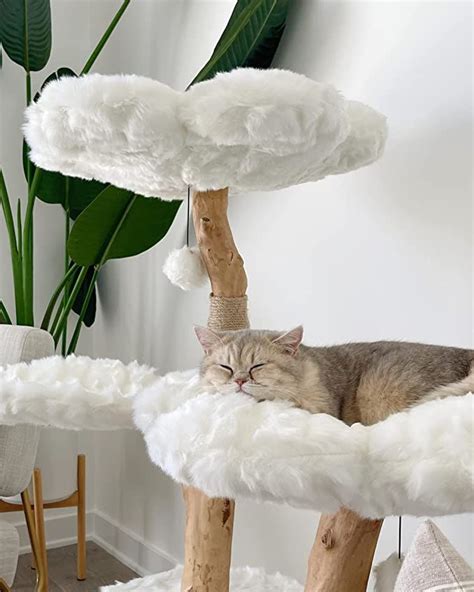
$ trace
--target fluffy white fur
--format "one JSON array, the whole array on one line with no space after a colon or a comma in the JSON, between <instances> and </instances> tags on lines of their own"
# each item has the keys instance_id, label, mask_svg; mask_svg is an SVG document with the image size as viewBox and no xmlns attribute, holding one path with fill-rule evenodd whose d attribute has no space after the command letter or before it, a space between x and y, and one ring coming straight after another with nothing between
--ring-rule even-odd
<instances>
[{"instance_id":1,"label":"fluffy white fur","mask_svg":"<svg viewBox=\"0 0 474 592\"><path fill-rule=\"evenodd\" d=\"M474 511L473 471L473 395L428 402L368 428L358 424L349 427L333 417L322 414L313 415L281 401L257 403L254 399L238 393L226 396L206 394L200 390L197 373L169 373L135 399L135 423L143 431L151 460L178 482L195 486L211 496L236 498L249 497L331 512L343 505L371 518L402 514L423 515L438 515Z\"/></svg>"},{"instance_id":2,"label":"fluffy white fur","mask_svg":"<svg viewBox=\"0 0 474 592\"><path fill-rule=\"evenodd\" d=\"M152 368L134 363L125 365L118 361L71 356L65 359L58 356L0 368L0 423L9 425L27 423L71 429L117 429L132 426L132 405L135 425L143 432L151 459L177 482L196 486L211 496L268 500L323 511L334 511L343 505L371 518L402 514L423 515L440 515L474 511L473 464L473 395L453 397L428 402L369 427L357 424L350 427L325 414L314 415L281 401L261 402L242 394L219 395L202 392L197 371L175 372L160 378Z\"/></svg>"},{"instance_id":3,"label":"fluffy white fur","mask_svg":"<svg viewBox=\"0 0 474 592\"><path fill-rule=\"evenodd\" d=\"M403 556L399 558L397 553L393 553L388 558L381 562L372 569L375 577L375 581L374 592L394 592L395 584L403 562Z\"/></svg>"},{"instance_id":4,"label":"fluffy white fur","mask_svg":"<svg viewBox=\"0 0 474 592\"><path fill-rule=\"evenodd\" d=\"M158 378L153 369L135 362L125 365L121 361L102 359L94 360L87 357L70 356L65 359L57 356L33 361L29 364L23 363L0 367L0 425L31 424L77 430L89 429L106 430L133 428L132 413L132 400L136 393L151 385Z\"/></svg>"},{"instance_id":5,"label":"fluffy white fur","mask_svg":"<svg viewBox=\"0 0 474 592\"><path fill-rule=\"evenodd\" d=\"M155 80L133 75L128 76L91 74L80 78L65 77L46 86L39 100L26 109L24 131L33 162L47 170L58 171L73 176L113 183L117 186L150 196L159 196L171 198L183 195L187 187L182 183L181 167L184 159L186 131L178 117L177 110L182 94Z\"/></svg>"},{"instance_id":6,"label":"fluffy white fur","mask_svg":"<svg viewBox=\"0 0 474 592\"><path fill-rule=\"evenodd\" d=\"M230 578L230 592L303 592L303 586L294 580L279 574L267 575L262 568L240 567L242 568L232 568ZM100 592L181 592L182 565L172 570L158 574L135 579L127 583L101 587Z\"/></svg>"},{"instance_id":7,"label":"fluffy white fur","mask_svg":"<svg viewBox=\"0 0 474 592\"><path fill-rule=\"evenodd\" d=\"M208 275L198 247L190 248L185 246L180 249L174 249L168 256L163 267L164 273L171 283L186 291L204 286L208 280Z\"/></svg>"},{"instance_id":8,"label":"fluffy white fur","mask_svg":"<svg viewBox=\"0 0 474 592\"><path fill-rule=\"evenodd\" d=\"M96 74L50 82L39 99L26 110L25 136L30 147L32 160L41 167L74 176L96 179L146 195L168 199L184 197L187 184L200 190L230 187L235 191L269 190L321 179L327 175L347 172L375 161L382 153L387 134L385 118L366 105L345 100L333 87L285 70L238 69L193 86L187 93L178 92L156 81L136 76L104 76Z\"/></svg>"}]
</instances>

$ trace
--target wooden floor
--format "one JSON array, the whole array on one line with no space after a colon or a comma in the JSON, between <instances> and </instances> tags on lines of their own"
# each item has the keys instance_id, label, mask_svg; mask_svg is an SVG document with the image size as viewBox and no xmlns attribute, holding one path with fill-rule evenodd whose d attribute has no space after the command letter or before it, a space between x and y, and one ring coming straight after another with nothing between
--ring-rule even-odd
<instances>
[{"instance_id":1,"label":"wooden floor","mask_svg":"<svg viewBox=\"0 0 474 592\"><path fill-rule=\"evenodd\" d=\"M76 549L75 545L54 549L48 551L49 583L49 592L97 592L100 586L113 584L116 580L126 582L138 576L131 570L94 543L88 541L87 548L88 576L86 581L78 582L75 575L76 561ZM35 571L31 569L31 554L20 556L15 581L13 587L13 592L33 592L35 583Z\"/></svg>"}]
</instances>

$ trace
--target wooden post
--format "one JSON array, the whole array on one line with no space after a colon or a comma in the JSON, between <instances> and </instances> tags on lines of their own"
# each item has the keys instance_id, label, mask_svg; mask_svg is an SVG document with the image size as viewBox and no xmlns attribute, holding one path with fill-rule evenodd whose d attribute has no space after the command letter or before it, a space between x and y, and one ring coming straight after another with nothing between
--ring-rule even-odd
<instances>
[{"instance_id":1,"label":"wooden post","mask_svg":"<svg viewBox=\"0 0 474 592\"><path fill-rule=\"evenodd\" d=\"M47 592L48 588L48 569L46 543L44 516L44 506L41 471L35 467L33 474L34 513L35 526L37 539L39 547L39 557L35 557L36 569L41 570L44 575L44 590Z\"/></svg>"},{"instance_id":2,"label":"wooden post","mask_svg":"<svg viewBox=\"0 0 474 592\"><path fill-rule=\"evenodd\" d=\"M87 576L86 541L86 458L84 454L79 454L77 460L77 545L77 579L81 581L85 580Z\"/></svg>"},{"instance_id":3,"label":"wooden post","mask_svg":"<svg viewBox=\"0 0 474 592\"><path fill-rule=\"evenodd\" d=\"M198 192L193 195L193 221L198 245L210 278L213 295L232 298L245 296L247 288L247 278L245 273L243 260L238 251L234 241L227 216L228 200L228 188L216 191Z\"/></svg>"},{"instance_id":4,"label":"wooden post","mask_svg":"<svg viewBox=\"0 0 474 592\"><path fill-rule=\"evenodd\" d=\"M184 570L181 588L182 592L228 592L235 504L229 499L211 499L197 489L184 487L184 496L186 507L185 553ZM237 298L245 296L247 285L247 280L242 259L235 245L227 217L228 189L195 193L193 199L193 219L198 244L211 281L212 295L216 297ZM228 330L224 320L220 326L213 325L214 329ZM236 327L234 323L232 328L246 328L247 324L244 320L241 327Z\"/></svg>"},{"instance_id":5,"label":"wooden post","mask_svg":"<svg viewBox=\"0 0 474 592\"><path fill-rule=\"evenodd\" d=\"M364 519L350 510L343 508L335 514L321 516L315 540L308 563L308 569L305 592L365 592L371 569L372 561L383 520L374 520Z\"/></svg>"}]
</instances>

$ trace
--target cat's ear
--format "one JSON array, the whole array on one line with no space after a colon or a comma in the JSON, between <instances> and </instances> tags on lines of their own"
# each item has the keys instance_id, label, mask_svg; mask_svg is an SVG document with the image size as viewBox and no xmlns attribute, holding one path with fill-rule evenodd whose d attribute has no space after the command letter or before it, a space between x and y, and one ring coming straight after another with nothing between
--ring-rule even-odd
<instances>
[{"instance_id":1,"label":"cat's ear","mask_svg":"<svg viewBox=\"0 0 474 592\"><path fill-rule=\"evenodd\" d=\"M297 352L302 340L303 336L303 328L301 325L287 332L280 335L272 340L272 342L279 346L283 347L287 352L293 355Z\"/></svg>"},{"instance_id":2,"label":"cat's ear","mask_svg":"<svg viewBox=\"0 0 474 592\"><path fill-rule=\"evenodd\" d=\"M199 326L195 326L194 330L199 341L205 353L209 353L211 349L217 345L221 345L222 341L219 335L210 329L206 327Z\"/></svg>"}]
</instances>

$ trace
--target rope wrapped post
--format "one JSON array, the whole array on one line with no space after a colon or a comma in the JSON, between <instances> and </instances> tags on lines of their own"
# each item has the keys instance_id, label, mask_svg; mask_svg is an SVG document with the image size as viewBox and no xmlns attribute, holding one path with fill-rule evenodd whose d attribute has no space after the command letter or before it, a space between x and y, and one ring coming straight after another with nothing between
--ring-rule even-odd
<instances>
[{"instance_id":1,"label":"rope wrapped post","mask_svg":"<svg viewBox=\"0 0 474 592\"><path fill-rule=\"evenodd\" d=\"M228 197L228 188L215 191L198 192L193 195L193 220L198 244L211 282L212 289L208 327L217 330L235 330L248 328L247 301L247 279L242 258L236 248L227 217ZM184 487L184 497L186 508L185 551L184 569L181 587L182 592L228 592L230 572L233 528L235 505L233 501L226 499L211 499L195 488Z\"/></svg>"}]
</instances>

